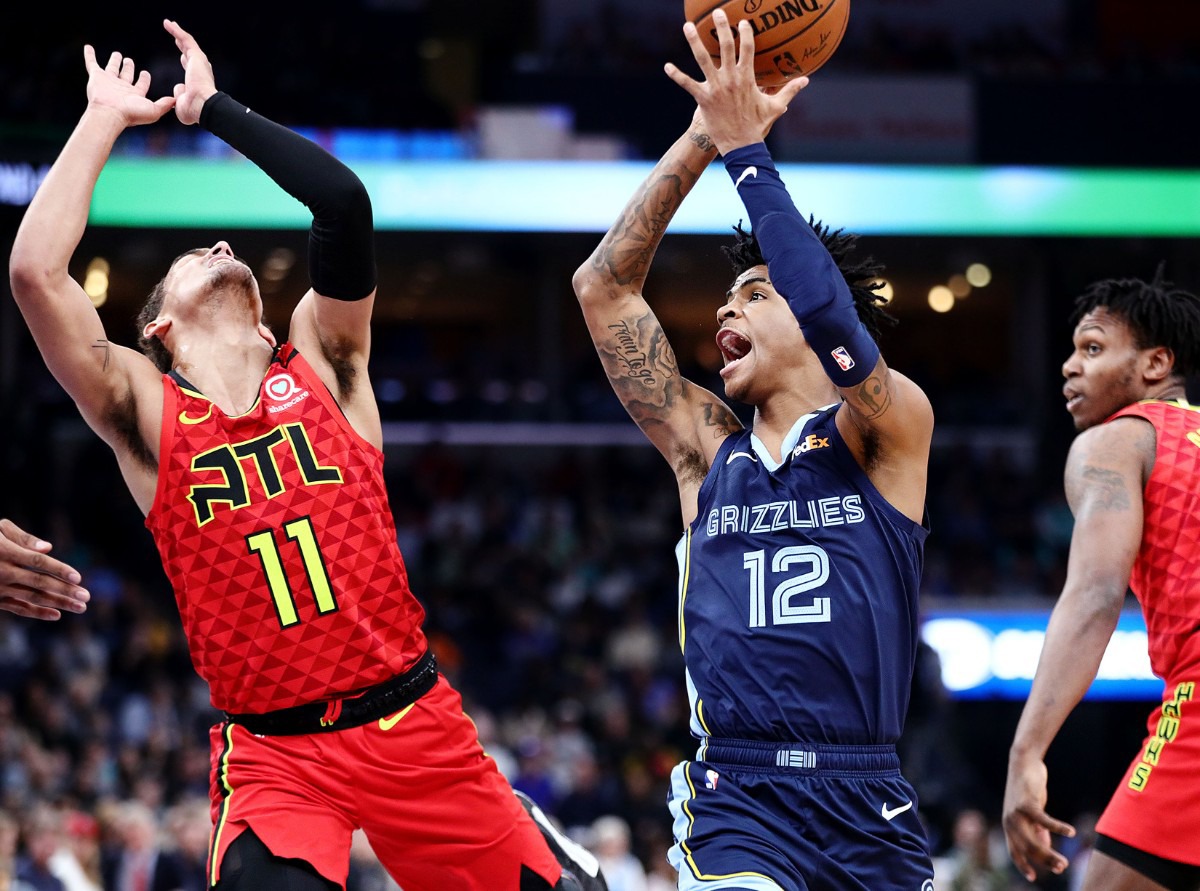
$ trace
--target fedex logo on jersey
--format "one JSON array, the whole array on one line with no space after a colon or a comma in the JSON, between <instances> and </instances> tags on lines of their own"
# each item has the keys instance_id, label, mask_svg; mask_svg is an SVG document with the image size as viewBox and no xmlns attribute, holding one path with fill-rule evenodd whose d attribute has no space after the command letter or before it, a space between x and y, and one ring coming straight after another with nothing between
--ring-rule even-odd
<instances>
[{"instance_id":1,"label":"fedex logo on jersey","mask_svg":"<svg viewBox=\"0 0 1200 891\"><path fill-rule=\"evenodd\" d=\"M819 437L814 434L809 434L804 441L797 445L793 451L793 457L797 457L815 449L827 448L830 447L830 437Z\"/></svg>"},{"instance_id":2,"label":"fedex logo on jersey","mask_svg":"<svg viewBox=\"0 0 1200 891\"><path fill-rule=\"evenodd\" d=\"M831 355L842 371L849 371L855 366L855 362L844 346L840 346L831 351Z\"/></svg>"},{"instance_id":3,"label":"fedex logo on jersey","mask_svg":"<svg viewBox=\"0 0 1200 891\"><path fill-rule=\"evenodd\" d=\"M268 413L278 413L294 406L309 396L309 391L300 389L290 374L283 372L271 376L264 382L264 391L268 399L276 403L267 407Z\"/></svg>"}]
</instances>

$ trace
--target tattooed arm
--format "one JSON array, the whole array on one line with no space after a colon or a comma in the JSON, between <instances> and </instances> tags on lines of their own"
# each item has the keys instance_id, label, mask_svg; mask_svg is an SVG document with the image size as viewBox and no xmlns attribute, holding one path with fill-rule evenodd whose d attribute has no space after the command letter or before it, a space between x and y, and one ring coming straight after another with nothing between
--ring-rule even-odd
<instances>
[{"instance_id":1,"label":"tattooed arm","mask_svg":"<svg viewBox=\"0 0 1200 891\"><path fill-rule=\"evenodd\" d=\"M593 254L575 273L573 284L598 353L615 392L635 422L670 463L679 482L685 522L690 522L695 513L695 495L722 440L742 425L724 403L713 394L681 377L674 353L656 317L641 292L653 258L670 220L717 152L697 116L690 128L667 152L639 188Z\"/></svg>"},{"instance_id":2,"label":"tattooed arm","mask_svg":"<svg viewBox=\"0 0 1200 891\"><path fill-rule=\"evenodd\" d=\"M1047 785L1045 754L1061 726L1094 679L1122 608L1143 531L1143 490L1154 464L1156 437L1154 427L1140 418L1123 418L1091 428L1078 436L1071 449L1065 469L1065 491L1075 519L1065 585L1051 616L1030 696L1020 719L1010 753L1003 819L1010 853L1018 869L1032 881L1037 868L1060 873L1068 861L1051 847L1050 834L1073 835L1072 827L1046 815Z\"/></svg>"}]
</instances>

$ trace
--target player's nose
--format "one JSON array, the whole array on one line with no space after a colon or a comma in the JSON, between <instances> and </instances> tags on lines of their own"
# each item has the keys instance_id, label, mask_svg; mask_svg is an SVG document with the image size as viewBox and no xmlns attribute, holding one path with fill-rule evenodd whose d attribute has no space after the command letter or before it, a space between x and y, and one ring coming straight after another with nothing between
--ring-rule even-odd
<instances>
[{"instance_id":1,"label":"player's nose","mask_svg":"<svg viewBox=\"0 0 1200 891\"><path fill-rule=\"evenodd\" d=\"M222 240L215 243L209 250L209 255L212 256L221 255L234 256L233 252L229 244L226 241Z\"/></svg>"}]
</instances>

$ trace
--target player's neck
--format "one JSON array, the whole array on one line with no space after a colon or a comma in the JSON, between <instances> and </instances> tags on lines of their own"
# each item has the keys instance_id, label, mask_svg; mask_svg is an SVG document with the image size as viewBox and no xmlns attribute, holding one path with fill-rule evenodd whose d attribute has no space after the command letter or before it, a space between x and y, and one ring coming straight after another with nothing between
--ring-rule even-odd
<instances>
[{"instance_id":1,"label":"player's neck","mask_svg":"<svg viewBox=\"0 0 1200 891\"><path fill-rule=\"evenodd\" d=\"M257 398L260 386L273 355L273 349L267 342L257 336L251 340L238 338L231 342L222 342L209 338L190 344L185 344L175 353L173 369L185 378L227 415L238 415L250 409Z\"/></svg>"},{"instance_id":2,"label":"player's neck","mask_svg":"<svg viewBox=\"0 0 1200 891\"><path fill-rule=\"evenodd\" d=\"M780 460L783 441L802 416L839 401L840 396L826 377L824 386L815 386L798 390L783 391L756 406L752 426L753 432L776 460Z\"/></svg>"}]
</instances>

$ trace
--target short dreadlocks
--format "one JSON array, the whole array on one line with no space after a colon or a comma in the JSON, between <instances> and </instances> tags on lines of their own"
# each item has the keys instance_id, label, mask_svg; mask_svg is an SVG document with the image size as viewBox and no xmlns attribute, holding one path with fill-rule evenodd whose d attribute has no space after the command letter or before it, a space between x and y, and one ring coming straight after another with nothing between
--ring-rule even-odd
<instances>
[{"instance_id":1,"label":"short dreadlocks","mask_svg":"<svg viewBox=\"0 0 1200 891\"><path fill-rule=\"evenodd\" d=\"M1074 327L1085 314L1102 307L1123 319L1129 325L1139 350L1163 345L1174 354L1174 372L1184 376L1194 375L1200 368L1200 298L1164 279L1164 265L1160 263L1153 280L1148 283L1138 278L1106 279L1091 284L1075 301L1071 322Z\"/></svg>"},{"instance_id":2,"label":"short dreadlocks","mask_svg":"<svg viewBox=\"0 0 1200 891\"><path fill-rule=\"evenodd\" d=\"M849 288L859 320L873 339L878 341L883 328L895 326L898 320L882 308L887 300L877 291L883 284L878 280L885 267L869 255L861 260L852 262L850 256L854 250L859 236L846 233L841 229L831 231L828 226L810 216L808 222L833 259ZM755 266L766 264L756 237L739 223L734 229L736 239L733 245L722 246L722 250L733 266L735 277Z\"/></svg>"}]
</instances>

